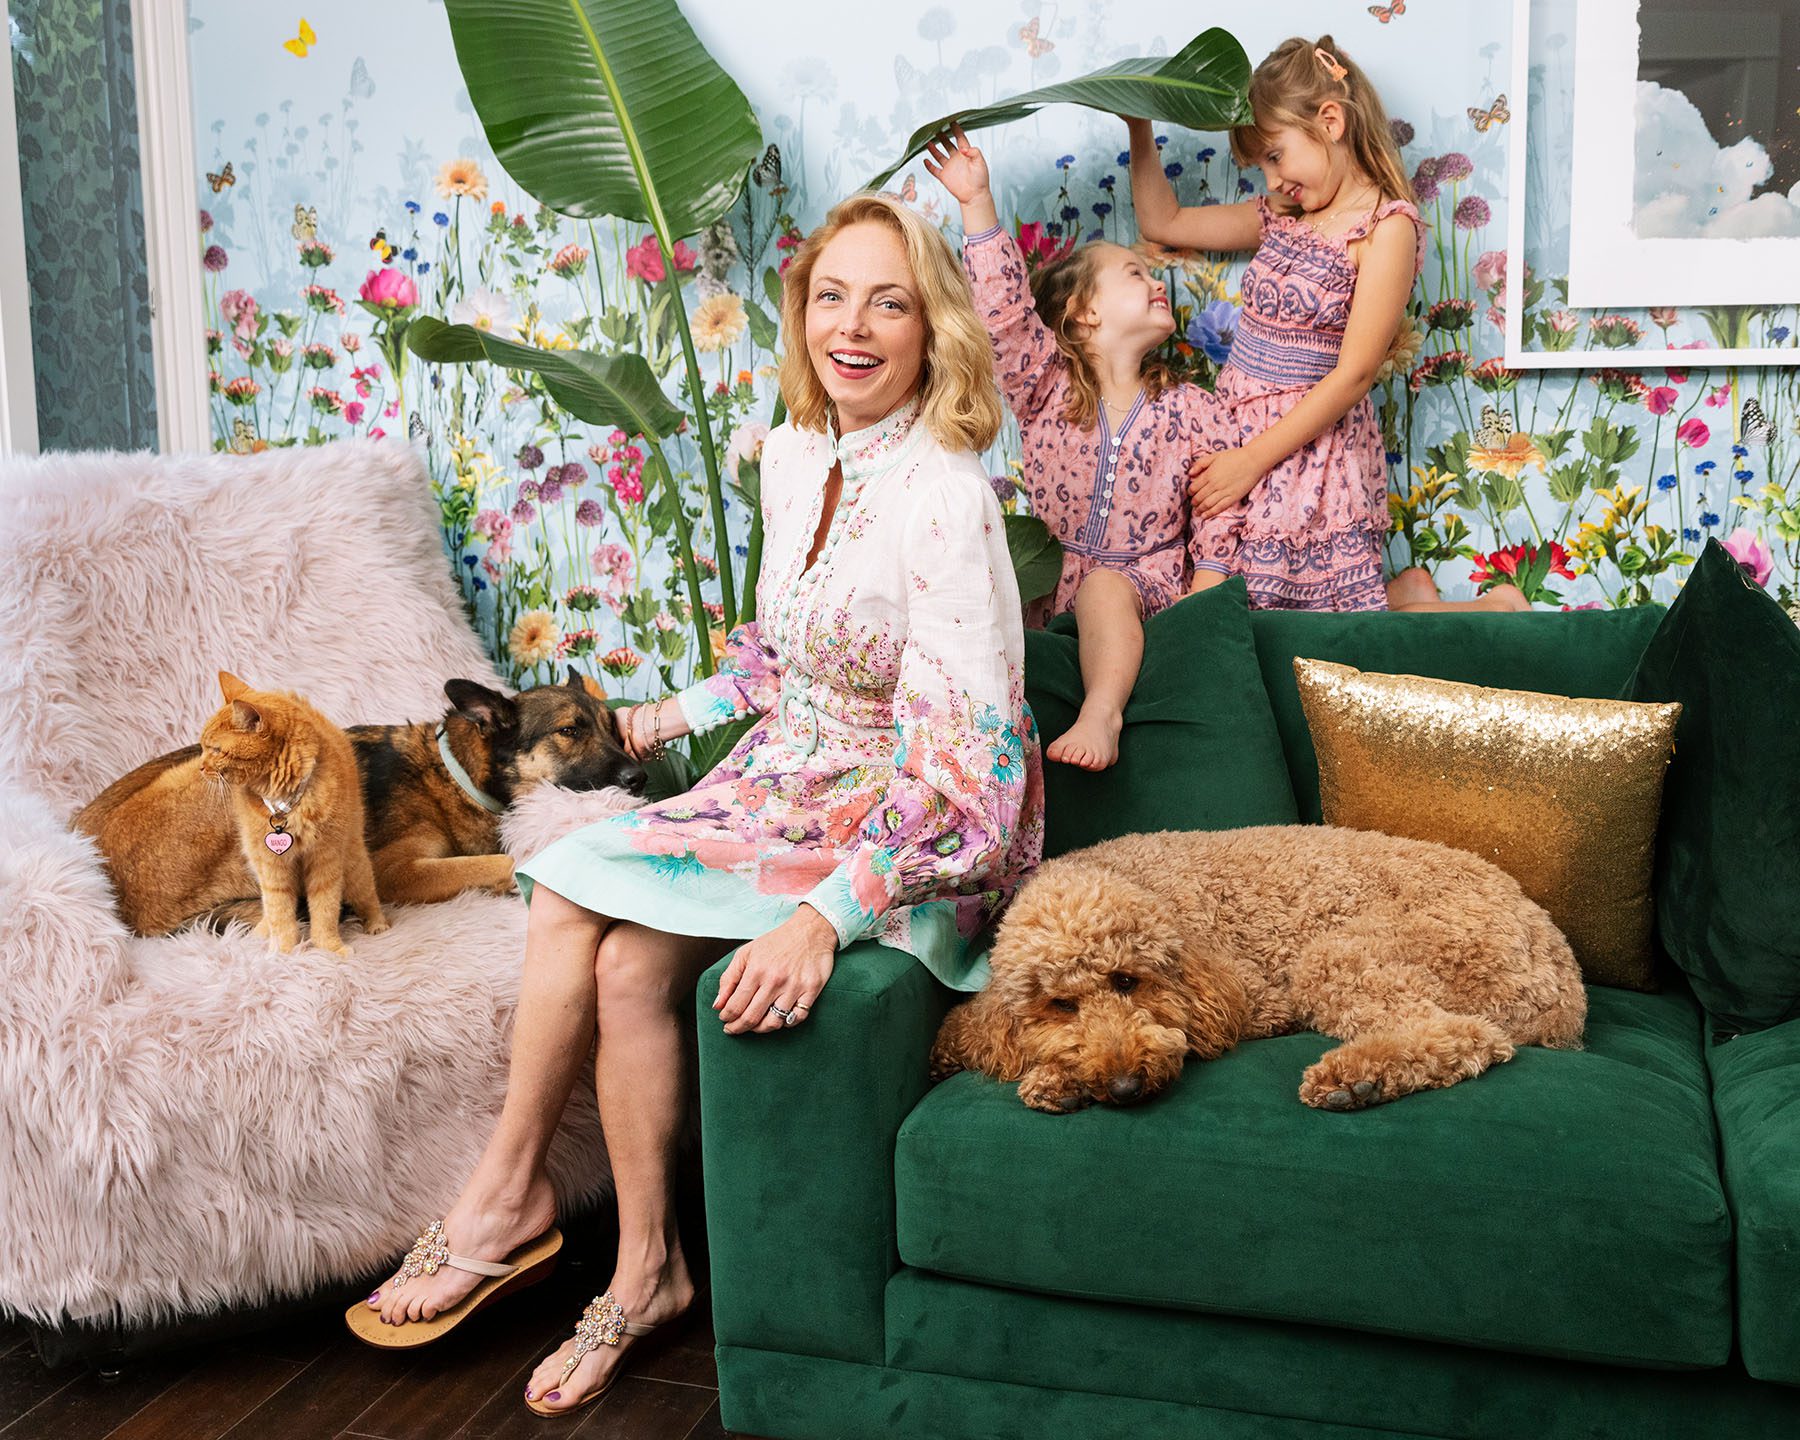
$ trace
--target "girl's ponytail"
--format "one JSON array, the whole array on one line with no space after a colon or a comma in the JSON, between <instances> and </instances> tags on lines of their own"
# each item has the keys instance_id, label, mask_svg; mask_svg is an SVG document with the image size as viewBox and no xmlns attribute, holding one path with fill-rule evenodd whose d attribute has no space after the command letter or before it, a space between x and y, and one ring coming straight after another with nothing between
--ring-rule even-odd
<instances>
[{"instance_id":1,"label":"girl's ponytail","mask_svg":"<svg viewBox=\"0 0 1800 1440\"><path fill-rule=\"evenodd\" d=\"M1250 100L1256 123L1232 130L1230 138L1233 157L1242 168L1257 165L1268 151L1273 131L1284 126L1298 128L1324 141L1316 116L1321 105L1336 100L1345 116L1345 141L1357 166L1375 183L1385 199L1416 200L1379 94L1360 67L1337 46L1330 34L1313 41L1293 36L1258 64L1250 83Z\"/></svg>"}]
</instances>

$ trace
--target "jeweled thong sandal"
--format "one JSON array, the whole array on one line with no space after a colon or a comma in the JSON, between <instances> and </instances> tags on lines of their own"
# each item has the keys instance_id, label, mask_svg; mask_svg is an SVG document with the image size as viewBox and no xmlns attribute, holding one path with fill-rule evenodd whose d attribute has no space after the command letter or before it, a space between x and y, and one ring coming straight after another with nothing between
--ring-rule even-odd
<instances>
[{"instance_id":1,"label":"jeweled thong sandal","mask_svg":"<svg viewBox=\"0 0 1800 1440\"><path fill-rule=\"evenodd\" d=\"M626 1320L623 1309L609 1290L589 1303L575 1329L576 1344L556 1383L550 1387L549 1394L557 1394L584 1357L603 1346L617 1346L621 1335L646 1336L664 1326L639 1324ZM526 1399L527 1407L540 1416L554 1417L577 1412L599 1401L612 1388L623 1368L622 1364L616 1366L603 1384L574 1404L558 1408L545 1407L540 1401Z\"/></svg>"},{"instance_id":2,"label":"jeweled thong sandal","mask_svg":"<svg viewBox=\"0 0 1800 1440\"><path fill-rule=\"evenodd\" d=\"M398 1290L414 1277L434 1275L444 1265L485 1276L467 1296L429 1319L410 1320L400 1325L384 1324L379 1311L364 1301L351 1305L345 1315L347 1326L357 1338L377 1348L404 1349L431 1343L495 1300L549 1277L564 1238L554 1225L508 1254L503 1262L487 1262L457 1255L448 1250L442 1220L434 1221L418 1237L390 1283Z\"/></svg>"}]
</instances>

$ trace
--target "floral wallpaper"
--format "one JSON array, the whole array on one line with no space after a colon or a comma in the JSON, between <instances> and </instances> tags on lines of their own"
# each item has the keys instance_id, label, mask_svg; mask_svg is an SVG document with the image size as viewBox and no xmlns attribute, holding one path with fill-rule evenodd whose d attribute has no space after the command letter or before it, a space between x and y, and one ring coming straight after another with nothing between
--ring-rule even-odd
<instances>
[{"instance_id":1,"label":"floral wallpaper","mask_svg":"<svg viewBox=\"0 0 1800 1440\"><path fill-rule=\"evenodd\" d=\"M157 437L130 21L130 0L9 0L12 55L40 449L150 448Z\"/></svg>"},{"instance_id":2,"label":"floral wallpaper","mask_svg":"<svg viewBox=\"0 0 1800 1440\"><path fill-rule=\"evenodd\" d=\"M727 218L674 254L730 486L722 535L706 505L700 456L687 438L669 445L677 490L654 484L639 437L576 423L535 378L480 365L432 366L406 354L404 328L422 314L473 324L540 346L640 353L693 415L661 254L640 225L572 221L536 207L494 162L462 89L441 5L405 0L373 13L340 0L315 0L305 30L267 8L190 0L200 139L196 260L205 270L215 443L238 451L362 434L408 436L425 450L443 517L447 551L475 620L517 682L530 684L576 663L631 695L685 682L719 630L722 565L743 588L760 440L773 413L780 269L800 234L899 151L911 128L944 111L1085 71L1125 53L1169 53L1189 39L1162 5L1113 0L1058 5L1000 0L869 13L847 39L822 0L784 5L782 27L724 0L688 0L683 10L756 107L768 148ZM1512 579L1542 605L1627 605L1669 598L1708 534L1727 540L1781 599L1791 602L1800 550L1800 371L1706 369L1722 325L1753 327L1760 343L1790 343L1792 316L1661 312L1585 316L1565 306L1560 277L1527 265L1524 320L1545 345L1599 350L1591 371L1508 371L1500 361L1508 187L1503 96L1510 68L1507 6L1348 7L1330 0L1290 0L1230 20L1253 60L1291 33L1333 33L1381 85L1432 233L1426 273L1376 397L1392 469L1392 566L1425 565L1450 597ZM985 136L1001 208L1035 258L1092 235L1133 239L1122 124L1085 110L1059 108ZM1153 252L1174 292L1180 323L1168 357L1205 384L1229 351L1245 259ZM1254 195L1260 180L1233 167L1223 136L1162 134L1165 167L1186 204ZM954 207L916 163L891 183L955 240ZM1621 369L1624 350L1665 339L1695 350L1681 369ZM1010 497L1017 436L1004 436L989 459L997 490ZM675 561L689 532L704 572L698 611ZM1526 185L1549 186L1550 170L1534 163ZM1527 215L1554 209L1534 188Z\"/></svg>"}]
</instances>

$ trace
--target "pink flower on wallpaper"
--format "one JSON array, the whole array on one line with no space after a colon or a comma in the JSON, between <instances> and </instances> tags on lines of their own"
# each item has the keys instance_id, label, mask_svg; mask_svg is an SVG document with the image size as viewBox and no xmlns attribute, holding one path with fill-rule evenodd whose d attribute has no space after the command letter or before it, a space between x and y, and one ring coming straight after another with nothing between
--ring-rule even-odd
<instances>
[{"instance_id":1,"label":"pink flower on wallpaper","mask_svg":"<svg viewBox=\"0 0 1800 1440\"><path fill-rule=\"evenodd\" d=\"M244 290L234 289L221 296L218 303L221 315L231 326L236 335L246 340L255 338L259 308L254 297Z\"/></svg>"},{"instance_id":2,"label":"pink flower on wallpaper","mask_svg":"<svg viewBox=\"0 0 1800 1440\"><path fill-rule=\"evenodd\" d=\"M626 268L628 274L650 285L661 283L666 273L661 253L654 234L646 234L640 242L626 251ZM698 255L683 242L677 241L674 246L673 257L677 274L686 274L694 271L698 264Z\"/></svg>"},{"instance_id":3,"label":"pink flower on wallpaper","mask_svg":"<svg viewBox=\"0 0 1800 1440\"><path fill-rule=\"evenodd\" d=\"M342 416L346 423L353 426L360 424L365 412L365 406L361 400L349 402L343 409Z\"/></svg>"},{"instance_id":4,"label":"pink flower on wallpaper","mask_svg":"<svg viewBox=\"0 0 1800 1440\"><path fill-rule=\"evenodd\" d=\"M1646 398L1646 407L1653 415L1662 415L1668 413L1675 405L1679 398L1678 391L1666 386L1659 386L1652 389Z\"/></svg>"},{"instance_id":5,"label":"pink flower on wallpaper","mask_svg":"<svg viewBox=\"0 0 1800 1440\"><path fill-rule=\"evenodd\" d=\"M1773 554L1768 544L1754 532L1746 528L1739 528L1721 543L1758 586L1766 586L1773 569Z\"/></svg>"},{"instance_id":6,"label":"pink flower on wallpaper","mask_svg":"<svg viewBox=\"0 0 1800 1440\"><path fill-rule=\"evenodd\" d=\"M1506 277L1506 265L1507 257L1505 251L1489 251L1483 253L1477 260L1473 269L1473 276L1478 286L1485 291L1493 291L1504 285Z\"/></svg>"},{"instance_id":7,"label":"pink flower on wallpaper","mask_svg":"<svg viewBox=\"0 0 1800 1440\"><path fill-rule=\"evenodd\" d=\"M1711 437L1710 428L1698 418L1691 418L1681 424L1677 431L1677 439L1691 448L1697 449L1706 445Z\"/></svg>"},{"instance_id":8,"label":"pink flower on wallpaper","mask_svg":"<svg viewBox=\"0 0 1800 1440\"><path fill-rule=\"evenodd\" d=\"M1704 402L1708 407L1717 408L1730 404L1731 394L1731 387L1729 383L1717 386Z\"/></svg>"},{"instance_id":9,"label":"pink flower on wallpaper","mask_svg":"<svg viewBox=\"0 0 1800 1440\"><path fill-rule=\"evenodd\" d=\"M411 278L392 268L385 267L369 272L359 290L359 298L367 304L392 314L414 308L419 300L417 288Z\"/></svg>"},{"instance_id":10,"label":"pink flower on wallpaper","mask_svg":"<svg viewBox=\"0 0 1800 1440\"><path fill-rule=\"evenodd\" d=\"M1666 372L1666 377L1670 385L1680 386L1686 383L1689 377L1687 370L1670 370Z\"/></svg>"}]
</instances>

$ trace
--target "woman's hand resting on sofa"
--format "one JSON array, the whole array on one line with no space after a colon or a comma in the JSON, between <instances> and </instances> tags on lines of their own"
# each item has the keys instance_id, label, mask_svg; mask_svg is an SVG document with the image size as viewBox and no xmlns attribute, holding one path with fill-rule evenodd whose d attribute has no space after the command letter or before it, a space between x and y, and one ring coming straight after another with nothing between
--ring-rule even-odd
<instances>
[{"instance_id":1,"label":"woman's hand resting on sofa","mask_svg":"<svg viewBox=\"0 0 1800 1440\"><path fill-rule=\"evenodd\" d=\"M805 1021L834 969L838 937L833 925L810 905L802 904L795 914L771 932L740 947L724 972L713 1008L718 1012L728 1034L769 1033Z\"/></svg>"}]
</instances>

